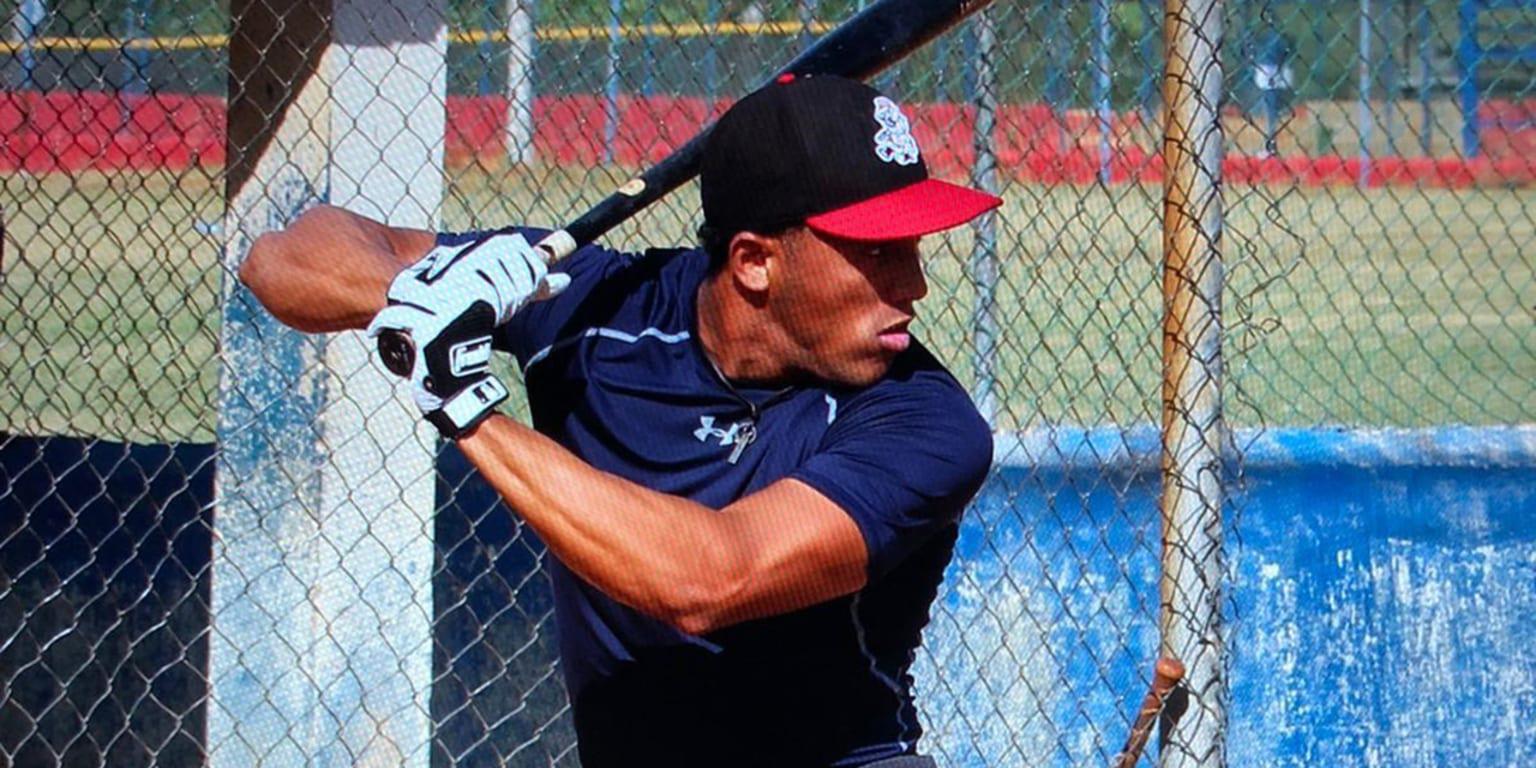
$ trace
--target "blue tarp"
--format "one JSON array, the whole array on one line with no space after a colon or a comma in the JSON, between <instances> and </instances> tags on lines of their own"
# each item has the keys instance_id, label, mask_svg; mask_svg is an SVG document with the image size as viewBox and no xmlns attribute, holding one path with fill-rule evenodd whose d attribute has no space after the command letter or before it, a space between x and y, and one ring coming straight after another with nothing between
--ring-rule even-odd
<instances>
[{"instance_id":1,"label":"blue tarp","mask_svg":"<svg viewBox=\"0 0 1536 768\"><path fill-rule=\"evenodd\" d=\"M1536 429L1455 427L1441 430L1272 430L1234 436L1244 460L1229 501L1231 699L1230 754L1232 765L1510 765L1536 761L1536 646L1536 446ZM131 445L88 440L0 437L0 678L11 682L0 710L0 748L24 766L58 751L86 763L195 765L202 761L214 462L211 444ZM916 669L934 751L953 765L1096 764L1114 752L1155 655L1157 596L1157 437L1151 429L1059 429L1043 434L999 437L998 470L965 520L957 555ZM457 451L448 447L439 460L433 695L434 764L493 762L541 734L517 759L546 765L571 739L560 690L542 545L505 510Z\"/></svg>"}]
</instances>

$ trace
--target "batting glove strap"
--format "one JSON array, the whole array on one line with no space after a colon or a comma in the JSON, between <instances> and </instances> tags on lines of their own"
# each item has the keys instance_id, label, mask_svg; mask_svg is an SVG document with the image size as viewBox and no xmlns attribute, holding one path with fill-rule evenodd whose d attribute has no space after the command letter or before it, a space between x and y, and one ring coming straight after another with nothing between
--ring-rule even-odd
<instances>
[{"instance_id":1,"label":"batting glove strap","mask_svg":"<svg viewBox=\"0 0 1536 768\"><path fill-rule=\"evenodd\" d=\"M431 393L444 398L450 398L489 372L489 366L492 359L494 310L485 302L475 302L459 315L448 321L434 337L420 348L420 361L424 368L423 386Z\"/></svg>"},{"instance_id":2,"label":"batting glove strap","mask_svg":"<svg viewBox=\"0 0 1536 768\"><path fill-rule=\"evenodd\" d=\"M486 375L445 400L439 409L425 413L425 418L447 439L456 440L465 435L496 410L497 406L508 398L509 394L505 386L494 376Z\"/></svg>"}]
</instances>

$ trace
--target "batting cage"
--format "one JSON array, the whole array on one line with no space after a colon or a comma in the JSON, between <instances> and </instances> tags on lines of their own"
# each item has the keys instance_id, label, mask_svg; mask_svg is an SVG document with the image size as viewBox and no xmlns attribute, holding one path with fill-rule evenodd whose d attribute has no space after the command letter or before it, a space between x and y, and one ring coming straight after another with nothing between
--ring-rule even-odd
<instances>
[{"instance_id":1,"label":"batting cage","mask_svg":"<svg viewBox=\"0 0 1536 768\"><path fill-rule=\"evenodd\" d=\"M926 753L942 766L1103 765L1520 765L1536 755L1536 382L1536 2L1505 0L980 0L910 5L947 8L897 61L855 72L898 103L932 176L1000 195L1003 207L922 243L928 291L911 329L962 384L992 430L992 470L965 512L918 648L907 661ZM569 224L675 151L806 49L900 0L106 0L6 2L0 74L0 766L580 765L556 624L552 553L451 442L439 439L362 332L306 333L279 323L238 278L254 241L325 203L400 227L442 232ZM615 225L599 241L622 252L697 243L701 198L691 181ZM815 60L829 73L909 31L889 20ZM521 386L502 411L530 421ZM522 381L514 360L496 360L502 381Z\"/></svg>"}]
</instances>

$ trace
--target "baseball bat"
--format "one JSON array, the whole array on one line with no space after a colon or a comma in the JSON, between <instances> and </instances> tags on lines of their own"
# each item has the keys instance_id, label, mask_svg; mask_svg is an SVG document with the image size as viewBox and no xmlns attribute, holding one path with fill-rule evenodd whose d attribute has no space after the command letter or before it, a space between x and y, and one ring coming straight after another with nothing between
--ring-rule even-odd
<instances>
[{"instance_id":1,"label":"baseball bat","mask_svg":"<svg viewBox=\"0 0 1536 768\"><path fill-rule=\"evenodd\" d=\"M1153 681L1141 705L1126 743L1113 763L1114 768L1134 768L1140 759L1150 735L1153 724L1163 708L1168 697L1183 679L1185 672L1185 666L1177 659L1165 657L1158 660L1155 666Z\"/></svg>"},{"instance_id":2,"label":"baseball bat","mask_svg":"<svg viewBox=\"0 0 1536 768\"><path fill-rule=\"evenodd\" d=\"M988 4L993 0L878 0L815 42L765 82L787 75L836 75L863 80L879 72ZM712 123L656 165L632 179L580 217L536 243L550 266L592 241L699 174L703 148L712 128ZM416 350L407 334L392 330L381 333L376 344L387 369L401 377L409 376Z\"/></svg>"}]
</instances>

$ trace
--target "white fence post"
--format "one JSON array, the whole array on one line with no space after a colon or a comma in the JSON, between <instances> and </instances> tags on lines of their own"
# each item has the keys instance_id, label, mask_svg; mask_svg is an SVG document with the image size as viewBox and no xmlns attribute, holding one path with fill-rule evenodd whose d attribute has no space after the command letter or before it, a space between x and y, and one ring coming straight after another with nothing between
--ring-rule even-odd
<instances>
[{"instance_id":1,"label":"white fence post","mask_svg":"<svg viewBox=\"0 0 1536 768\"><path fill-rule=\"evenodd\" d=\"M281 327L233 277L257 235L289 224L304 210L326 201L396 225L433 228L442 196L446 30L441 0L393 0L387 9L367 0L335 0L333 7L251 0L236 3L231 49L230 164L225 275L210 681L209 763L216 766L327 765L427 766L429 760L434 482L432 433L419 424L402 390L394 386L359 332L310 337Z\"/></svg>"},{"instance_id":2,"label":"white fence post","mask_svg":"<svg viewBox=\"0 0 1536 768\"><path fill-rule=\"evenodd\" d=\"M1162 515L1163 539L1160 619L1162 654L1180 659L1186 666L1187 710L1175 728L1167 729L1159 755L1162 766L1224 766L1227 700L1222 605L1226 575L1223 547L1223 504L1222 449L1225 436L1222 407L1221 295L1223 290L1221 170L1224 143L1218 112L1223 86L1219 52L1223 33L1221 0L1169 0L1165 17L1166 53L1165 87L1166 121L1163 157L1167 173L1164 190Z\"/></svg>"}]
</instances>

